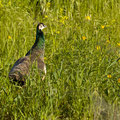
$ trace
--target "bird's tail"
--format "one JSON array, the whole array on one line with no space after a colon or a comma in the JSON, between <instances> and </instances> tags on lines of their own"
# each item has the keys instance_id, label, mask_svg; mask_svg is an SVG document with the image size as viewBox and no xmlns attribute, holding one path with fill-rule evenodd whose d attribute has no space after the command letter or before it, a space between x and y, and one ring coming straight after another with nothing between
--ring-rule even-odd
<instances>
[{"instance_id":1,"label":"bird's tail","mask_svg":"<svg viewBox=\"0 0 120 120\"><path fill-rule=\"evenodd\" d=\"M22 74L21 76L20 72L16 73L9 73L9 77L10 81L11 82L15 84L18 83L18 85L23 86L25 84L25 80L22 79Z\"/></svg>"}]
</instances>

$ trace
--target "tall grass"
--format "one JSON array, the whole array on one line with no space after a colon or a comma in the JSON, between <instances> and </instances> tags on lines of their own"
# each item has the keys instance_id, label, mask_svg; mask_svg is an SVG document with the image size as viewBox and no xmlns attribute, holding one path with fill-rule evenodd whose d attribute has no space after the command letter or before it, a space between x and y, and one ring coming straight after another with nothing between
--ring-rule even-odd
<instances>
[{"instance_id":1,"label":"tall grass","mask_svg":"<svg viewBox=\"0 0 120 120\"><path fill-rule=\"evenodd\" d=\"M68 0L64 1L60 0L24 0L18 1L0 0L0 71L0 119L7 120L11 119L20 120L26 119L31 120L102 120L119 120L120 116L120 109L119 111L120 103L120 61L116 61L120 56L119 51L120 53L120 27L119 23L120 19L120 0ZM26 53L31 47L35 41L36 31L37 22L43 22L48 28L44 30L45 38L45 61L47 68L47 74L45 80L42 81L34 66L32 72L34 75L29 74L26 80L26 85L24 88L10 83L8 78L8 74L15 61L26 54Z\"/></svg>"}]
</instances>

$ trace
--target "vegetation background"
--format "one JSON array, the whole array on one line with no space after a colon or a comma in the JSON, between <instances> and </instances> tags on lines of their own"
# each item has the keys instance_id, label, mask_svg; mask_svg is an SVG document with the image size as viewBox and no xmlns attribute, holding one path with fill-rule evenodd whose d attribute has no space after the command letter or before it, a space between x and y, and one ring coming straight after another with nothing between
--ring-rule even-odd
<instances>
[{"instance_id":1,"label":"vegetation background","mask_svg":"<svg viewBox=\"0 0 120 120\"><path fill-rule=\"evenodd\" d=\"M0 0L0 119L3 120L64 120L119 120L120 118L120 60L117 59L120 57L120 0ZM42 22L48 27L44 31L46 43L45 48L45 61L47 68L46 80L42 81L37 72L36 68L34 66L32 72L34 75L29 75L26 81L26 85L24 88L10 83L8 78L8 74L15 61L26 54L26 53L31 47L35 41L37 22Z\"/></svg>"}]
</instances>

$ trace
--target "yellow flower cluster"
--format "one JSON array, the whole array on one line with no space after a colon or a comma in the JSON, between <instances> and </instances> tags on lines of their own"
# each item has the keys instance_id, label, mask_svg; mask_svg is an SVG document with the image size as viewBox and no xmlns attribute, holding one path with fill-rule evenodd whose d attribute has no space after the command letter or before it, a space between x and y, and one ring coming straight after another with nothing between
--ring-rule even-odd
<instances>
[{"instance_id":1,"label":"yellow flower cluster","mask_svg":"<svg viewBox=\"0 0 120 120\"><path fill-rule=\"evenodd\" d=\"M53 29L53 32L56 34L60 34L60 33L59 29L58 31L55 29Z\"/></svg>"},{"instance_id":2,"label":"yellow flower cluster","mask_svg":"<svg viewBox=\"0 0 120 120\"><path fill-rule=\"evenodd\" d=\"M56 31L57 34L60 34L60 31Z\"/></svg>"},{"instance_id":3,"label":"yellow flower cluster","mask_svg":"<svg viewBox=\"0 0 120 120\"><path fill-rule=\"evenodd\" d=\"M101 48L98 44L96 47L97 50L100 50Z\"/></svg>"},{"instance_id":4,"label":"yellow flower cluster","mask_svg":"<svg viewBox=\"0 0 120 120\"><path fill-rule=\"evenodd\" d=\"M68 18L67 16L63 16L63 18L62 16L60 22L63 24L65 24L65 20L69 19Z\"/></svg>"},{"instance_id":5,"label":"yellow flower cluster","mask_svg":"<svg viewBox=\"0 0 120 120\"><path fill-rule=\"evenodd\" d=\"M87 20L91 20L91 17L90 16L86 16L85 19Z\"/></svg>"},{"instance_id":6,"label":"yellow flower cluster","mask_svg":"<svg viewBox=\"0 0 120 120\"><path fill-rule=\"evenodd\" d=\"M8 39L12 39L12 37L10 36L8 36Z\"/></svg>"},{"instance_id":7,"label":"yellow flower cluster","mask_svg":"<svg viewBox=\"0 0 120 120\"><path fill-rule=\"evenodd\" d=\"M120 46L120 43L117 43L118 46Z\"/></svg>"},{"instance_id":8,"label":"yellow flower cluster","mask_svg":"<svg viewBox=\"0 0 120 120\"><path fill-rule=\"evenodd\" d=\"M106 27L103 25L101 25L101 28L104 29Z\"/></svg>"},{"instance_id":9,"label":"yellow flower cluster","mask_svg":"<svg viewBox=\"0 0 120 120\"><path fill-rule=\"evenodd\" d=\"M120 77L118 80L118 83L120 83Z\"/></svg>"},{"instance_id":10,"label":"yellow flower cluster","mask_svg":"<svg viewBox=\"0 0 120 120\"><path fill-rule=\"evenodd\" d=\"M110 40L107 40L106 43L110 43Z\"/></svg>"},{"instance_id":11,"label":"yellow flower cluster","mask_svg":"<svg viewBox=\"0 0 120 120\"><path fill-rule=\"evenodd\" d=\"M84 40L88 39L84 36L82 36L82 39Z\"/></svg>"},{"instance_id":12,"label":"yellow flower cluster","mask_svg":"<svg viewBox=\"0 0 120 120\"><path fill-rule=\"evenodd\" d=\"M48 18L48 16L46 15L43 17Z\"/></svg>"},{"instance_id":13,"label":"yellow flower cluster","mask_svg":"<svg viewBox=\"0 0 120 120\"><path fill-rule=\"evenodd\" d=\"M108 73L107 78L112 78L111 74L109 74Z\"/></svg>"}]
</instances>

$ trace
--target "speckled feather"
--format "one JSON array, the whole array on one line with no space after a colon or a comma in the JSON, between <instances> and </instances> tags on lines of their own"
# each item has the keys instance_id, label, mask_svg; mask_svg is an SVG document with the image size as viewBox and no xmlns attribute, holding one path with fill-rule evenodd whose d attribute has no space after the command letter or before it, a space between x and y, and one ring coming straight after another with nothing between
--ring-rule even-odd
<instances>
[{"instance_id":1,"label":"speckled feather","mask_svg":"<svg viewBox=\"0 0 120 120\"><path fill-rule=\"evenodd\" d=\"M30 57L26 56L17 60L9 73L9 78L15 80L23 80L23 75L24 77L27 73L28 75L30 64Z\"/></svg>"}]
</instances>

